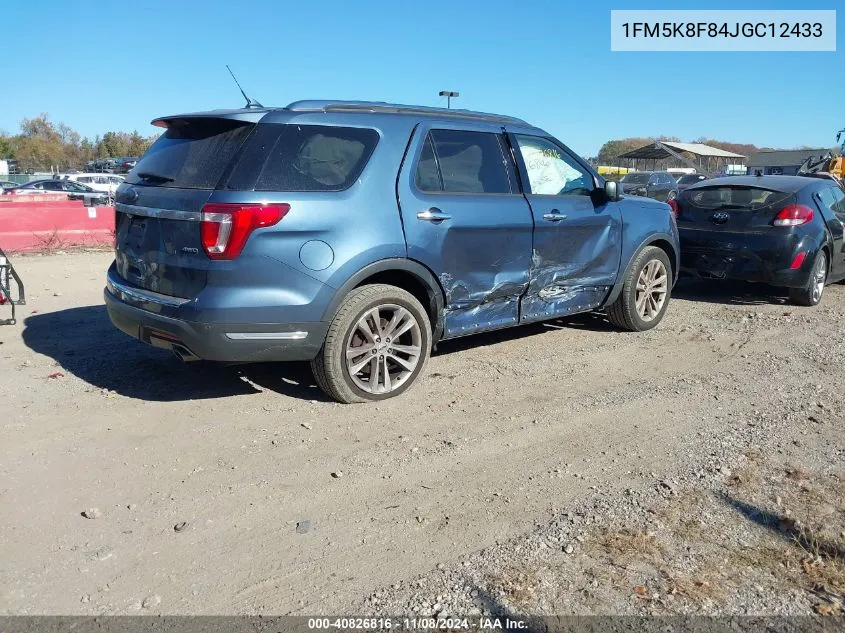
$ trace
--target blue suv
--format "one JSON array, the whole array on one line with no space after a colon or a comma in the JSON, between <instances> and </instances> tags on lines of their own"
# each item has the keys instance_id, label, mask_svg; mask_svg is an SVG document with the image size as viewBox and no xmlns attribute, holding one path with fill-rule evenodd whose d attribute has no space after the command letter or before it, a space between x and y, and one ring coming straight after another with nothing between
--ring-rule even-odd
<instances>
[{"instance_id":1,"label":"blue suv","mask_svg":"<svg viewBox=\"0 0 845 633\"><path fill-rule=\"evenodd\" d=\"M111 320L122 331L150 345L173 351L180 359L238 362L310 360L317 383L333 398L346 403L379 400L403 393L420 376L434 344L441 340L600 309L620 328L641 332L655 326L664 316L679 266L678 231L668 204L639 197L620 197L616 182L606 182L582 159L544 131L516 118L474 112L366 102L300 101L283 108L254 107L168 116L152 122L165 130L132 171L116 193L116 254L107 276L105 299Z\"/></svg>"}]
</instances>

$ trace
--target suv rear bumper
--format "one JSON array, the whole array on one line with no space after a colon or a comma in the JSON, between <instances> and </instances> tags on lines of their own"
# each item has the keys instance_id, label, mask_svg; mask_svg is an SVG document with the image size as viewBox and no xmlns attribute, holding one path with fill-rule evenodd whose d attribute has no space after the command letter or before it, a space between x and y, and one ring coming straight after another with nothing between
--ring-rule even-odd
<instances>
[{"instance_id":1,"label":"suv rear bumper","mask_svg":"<svg viewBox=\"0 0 845 633\"><path fill-rule=\"evenodd\" d=\"M109 316L113 324L123 332L151 346L171 350L184 360L204 360L226 362L297 361L311 360L317 355L323 344L328 327L327 323L319 322L275 324L229 324L192 322L161 315L130 305L107 289L103 293Z\"/></svg>"}]
</instances>

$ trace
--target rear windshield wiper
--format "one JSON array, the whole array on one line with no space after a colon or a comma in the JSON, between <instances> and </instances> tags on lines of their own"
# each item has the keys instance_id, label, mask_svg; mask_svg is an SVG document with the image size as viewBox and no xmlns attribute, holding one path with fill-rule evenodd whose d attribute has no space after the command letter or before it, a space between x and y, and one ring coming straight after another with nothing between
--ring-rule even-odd
<instances>
[{"instance_id":1,"label":"rear windshield wiper","mask_svg":"<svg viewBox=\"0 0 845 633\"><path fill-rule=\"evenodd\" d=\"M140 172L136 175L145 180L152 180L160 182L173 182L174 178L167 176L156 174L149 172Z\"/></svg>"}]
</instances>

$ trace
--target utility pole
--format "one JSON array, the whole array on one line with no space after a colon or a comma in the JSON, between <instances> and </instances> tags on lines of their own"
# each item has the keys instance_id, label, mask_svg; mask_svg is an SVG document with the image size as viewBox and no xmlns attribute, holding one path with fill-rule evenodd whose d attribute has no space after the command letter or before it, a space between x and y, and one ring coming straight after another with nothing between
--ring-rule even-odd
<instances>
[{"instance_id":1,"label":"utility pole","mask_svg":"<svg viewBox=\"0 0 845 633\"><path fill-rule=\"evenodd\" d=\"M451 98L455 98L460 96L460 93L455 91L440 91L439 96L443 97L443 96L447 97L447 109L450 109L451 105Z\"/></svg>"}]
</instances>

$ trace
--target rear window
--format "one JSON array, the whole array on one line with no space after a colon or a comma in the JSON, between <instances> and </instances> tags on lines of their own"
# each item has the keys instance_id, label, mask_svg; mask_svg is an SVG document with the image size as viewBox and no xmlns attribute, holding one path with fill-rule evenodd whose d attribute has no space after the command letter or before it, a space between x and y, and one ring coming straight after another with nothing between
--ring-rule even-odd
<instances>
[{"instance_id":1,"label":"rear window","mask_svg":"<svg viewBox=\"0 0 845 633\"><path fill-rule=\"evenodd\" d=\"M779 204L790 198L792 194L755 187L725 186L692 189L685 192L687 201L697 207L706 209L729 208L742 208L755 209Z\"/></svg>"},{"instance_id":2,"label":"rear window","mask_svg":"<svg viewBox=\"0 0 845 633\"><path fill-rule=\"evenodd\" d=\"M207 189L214 188L256 124L226 119L185 119L175 121L138 162L126 181L133 184L156 185L194 189Z\"/></svg>"},{"instance_id":3,"label":"rear window","mask_svg":"<svg viewBox=\"0 0 845 633\"><path fill-rule=\"evenodd\" d=\"M688 175L683 175L676 181L680 184L692 184L700 181L706 179L706 177L700 174L686 174Z\"/></svg>"},{"instance_id":4,"label":"rear window","mask_svg":"<svg viewBox=\"0 0 845 633\"><path fill-rule=\"evenodd\" d=\"M227 182L226 189L266 191L341 191L350 187L359 177L378 143L379 136L375 129L314 125L276 124L260 124Z\"/></svg>"},{"instance_id":5,"label":"rear window","mask_svg":"<svg viewBox=\"0 0 845 633\"><path fill-rule=\"evenodd\" d=\"M634 184L644 184L648 183L651 173L646 173L640 172L638 173L631 173L627 174L623 177L621 182L625 183Z\"/></svg>"}]
</instances>

